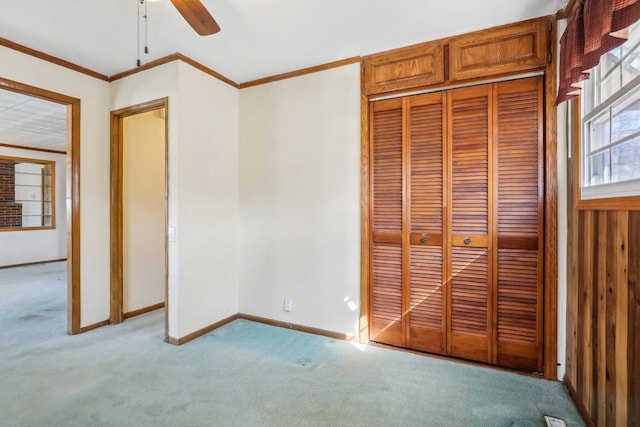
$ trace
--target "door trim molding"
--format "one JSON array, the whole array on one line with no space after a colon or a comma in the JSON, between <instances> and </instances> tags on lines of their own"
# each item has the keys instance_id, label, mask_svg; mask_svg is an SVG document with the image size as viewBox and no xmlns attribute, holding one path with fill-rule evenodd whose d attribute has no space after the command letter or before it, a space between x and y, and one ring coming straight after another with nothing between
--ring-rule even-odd
<instances>
[{"instance_id":1,"label":"door trim molding","mask_svg":"<svg viewBox=\"0 0 640 427\"><path fill-rule=\"evenodd\" d=\"M550 59L545 70L544 85L544 120L545 130L544 151L544 246L543 313L543 374L546 379L557 380L557 352L558 294L558 192L557 169L557 110L554 104L556 94L557 28L557 19L553 16L550 21L549 47Z\"/></svg>"},{"instance_id":2,"label":"door trim molding","mask_svg":"<svg viewBox=\"0 0 640 427\"><path fill-rule=\"evenodd\" d=\"M80 99L61 94L51 91L6 79L0 77L0 88L61 104L67 106L67 175L66 179L67 195L66 203L67 209L67 333L71 335L81 333L80 268L80 111L81 103Z\"/></svg>"},{"instance_id":3,"label":"door trim molding","mask_svg":"<svg viewBox=\"0 0 640 427\"><path fill-rule=\"evenodd\" d=\"M123 310L123 159L122 155L123 143L123 121L126 117L164 108L165 112L165 230L165 265L168 265L167 234L168 208L167 204L168 186L168 137L169 103L168 96L112 111L110 115L111 140L110 151L110 258L111 265L110 274L110 324L122 323L126 316ZM165 311L168 310L168 268L165 277ZM168 332L167 317L165 312L165 336Z\"/></svg>"}]
</instances>

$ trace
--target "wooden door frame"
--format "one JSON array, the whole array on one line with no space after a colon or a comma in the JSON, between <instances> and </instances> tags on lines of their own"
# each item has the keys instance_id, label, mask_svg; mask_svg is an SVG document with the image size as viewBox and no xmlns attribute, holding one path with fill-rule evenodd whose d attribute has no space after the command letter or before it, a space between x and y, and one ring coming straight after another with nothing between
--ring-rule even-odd
<instances>
[{"instance_id":1,"label":"wooden door frame","mask_svg":"<svg viewBox=\"0 0 640 427\"><path fill-rule=\"evenodd\" d=\"M167 316L169 303L168 298L168 248L167 243L168 205L168 137L169 105L168 96L112 111L110 115L111 141L110 183L111 187L110 214L110 259L111 263L110 288L110 324L119 324L124 320L123 305L123 145L124 141L123 128L123 121L127 117L164 108L165 112L165 217L165 243L164 258L166 268L165 275L165 336L168 336L168 329Z\"/></svg>"},{"instance_id":2,"label":"wooden door frame","mask_svg":"<svg viewBox=\"0 0 640 427\"><path fill-rule=\"evenodd\" d=\"M66 199L67 243L67 333L73 335L83 332L81 327L80 272L80 113L81 103L80 99L10 80L0 77L0 88L64 105L67 107L67 147L66 156L67 172L66 179L67 195Z\"/></svg>"},{"instance_id":3,"label":"wooden door frame","mask_svg":"<svg viewBox=\"0 0 640 427\"><path fill-rule=\"evenodd\" d=\"M558 197L557 168L557 111L554 104L556 91L556 25L554 20L551 28L550 61L544 70L544 173L544 223L543 238L544 242L543 313L543 378L557 380L557 352L558 296L558 233L557 216L558 210L557 201ZM364 62L361 66L361 278L360 343L369 343L370 283L372 276L371 241L372 219L371 209L372 193L372 154L370 142L370 99L365 93Z\"/></svg>"}]
</instances>

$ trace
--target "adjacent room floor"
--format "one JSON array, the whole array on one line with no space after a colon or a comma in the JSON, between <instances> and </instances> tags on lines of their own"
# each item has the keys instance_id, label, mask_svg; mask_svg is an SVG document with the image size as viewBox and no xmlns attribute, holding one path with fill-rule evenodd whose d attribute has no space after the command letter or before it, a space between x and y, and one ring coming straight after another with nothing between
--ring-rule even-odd
<instances>
[{"instance_id":1,"label":"adjacent room floor","mask_svg":"<svg viewBox=\"0 0 640 427\"><path fill-rule=\"evenodd\" d=\"M104 327L78 336L66 336L66 275L64 262L0 270L0 379L0 426L11 426L544 426L543 414L566 419L568 427L584 425L563 386L559 383L392 350L354 344L242 320L238 320L183 346L175 347L164 342L164 314L161 310L131 319L120 325Z\"/></svg>"}]
</instances>

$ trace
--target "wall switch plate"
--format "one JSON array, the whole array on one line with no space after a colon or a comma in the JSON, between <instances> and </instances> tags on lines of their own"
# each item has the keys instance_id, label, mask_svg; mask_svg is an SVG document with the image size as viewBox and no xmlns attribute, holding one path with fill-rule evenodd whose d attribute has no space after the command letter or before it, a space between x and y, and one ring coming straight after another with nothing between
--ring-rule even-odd
<instances>
[{"instance_id":1,"label":"wall switch plate","mask_svg":"<svg viewBox=\"0 0 640 427\"><path fill-rule=\"evenodd\" d=\"M545 416L544 418L546 422L547 427L566 427L566 423L562 420L554 417L549 416Z\"/></svg>"},{"instance_id":2,"label":"wall switch plate","mask_svg":"<svg viewBox=\"0 0 640 427\"><path fill-rule=\"evenodd\" d=\"M285 297L284 300L283 310L287 312L291 312L293 304L292 299L291 297Z\"/></svg>"},{"instance_id":3,"label":"wall switch plate","mask_svg":"<svg viewBox=\"0 0 640 427\"><path fill-rule=\"evenodd\" d=\"M168 226L168 241L173 242L176 240L176 236L175 227L170 226L169 228Z\"/></svg>"}]
</instances>

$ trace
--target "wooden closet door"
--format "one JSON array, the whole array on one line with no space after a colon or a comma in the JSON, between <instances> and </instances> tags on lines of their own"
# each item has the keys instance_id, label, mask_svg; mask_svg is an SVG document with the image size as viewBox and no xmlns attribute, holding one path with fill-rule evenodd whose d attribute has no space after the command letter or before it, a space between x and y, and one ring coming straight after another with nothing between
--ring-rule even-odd
<instances>
[{"instance_id":1,"label":"wooden closet door","mask_svg":"<svg viewBox=\"0 0 640 427\"><path fill-rule=\"evenodd\" d=\"M408 120L408 165L406 173L410 176L407 191L408 204L410 212L408 216L410 234L409 243L409 271L408 300L409 312L407 324L407 347L438 353L445 353L445 327L444 323L445 297L443 290L444 255L443 250L443 208L444 170L443 144L446 127L446 105L444 92L407 98Z\"/></svg>"},{"instance_id":2,"label":"wooden closet door","mask_svg":"<svg viewBox=\"0 0 640 427\"><path fill-rule=\"evenodd\" d=\"M370 275L372 282L370 297L370 340L401 346L405 345L403 329L403 257L402 245L403 223L403 189L404 185L403 174L403 101L399 99L371 103L372 173L372 249L372 259Z\"/></svg>"},{"instance_id":3,"label":"wooden closet door","mask_svg":"<svg viewBox=\"0 0 640 427\"><path fill-rule=\"evenodd\" d=\"M496 112L495 146L497 195L497 361L499 365L542 371L542 283L543 169L542 144L543 140L542 107L543 82L541 77L525 79L495 84Z\"/></svg>"},{"instance_id":4,"label":"wooden closet door","mask_svg":"<svg viewBox=\"0 0 640 427\"><path fill-rule=\"evenodd\" d=\"M542 371L542 270L543 180L542 77L536 77L371 103L371 177L372 223L370 315L370 340L521 369Z\"/></svg>"},{"instance_id":5,"label":"wooden closet door","mask_svg":"<svg viewBox=\"0 0 640 427\"><path fill-rule=\"evenodd\" d=\"M486 362L492 362L492 262L491 234L492 214L491 204L492 196L491 176L492 168L490 132L492 128L492 85L452 90L448 95L448 115L450 158L450 244L450 278L447 345L449 354L463 358Z\"/></svg>"}]
</instances>

